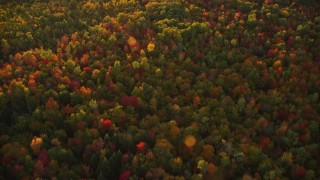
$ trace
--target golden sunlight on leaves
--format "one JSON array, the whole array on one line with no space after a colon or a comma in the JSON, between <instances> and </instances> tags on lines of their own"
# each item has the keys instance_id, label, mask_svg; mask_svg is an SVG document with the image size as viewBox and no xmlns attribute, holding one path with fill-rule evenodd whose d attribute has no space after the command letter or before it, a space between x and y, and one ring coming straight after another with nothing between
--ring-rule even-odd
<instances>
[{"instance_id":1,"label":"golden sunlight on leaves","mask_svg":"<svg viewBox=\"0 0 320 180\"><path fill-rule=\"evenodd\" d=\"M186 137L185 135L184 142L184 143L187 147L192 148L196 143L196 138L192 135L187 135Z\"/></svg>"},{"instance_id":2,"label":"golden sunlight on leaves","mask_svg":"<svg viewBox=\"0 0 320 180\"><path fill-rule=\"evenodd\" d=\"M38 154L40 152L41 146L43 142L41 137L34 137L31 142L30 146L34 153L34 154Z\"/></svg>"}]
</instances>

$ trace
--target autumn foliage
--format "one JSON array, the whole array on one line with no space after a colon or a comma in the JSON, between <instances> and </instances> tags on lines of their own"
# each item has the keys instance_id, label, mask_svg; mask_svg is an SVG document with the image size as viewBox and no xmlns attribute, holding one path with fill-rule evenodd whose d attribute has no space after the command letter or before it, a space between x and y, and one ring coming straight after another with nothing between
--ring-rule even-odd
<instances>
[{"instance_id":1,"label":"autumn foliage","mask_svg":"<svg viewBox=\"0 0 320 180\"><path fill-rule=\"evenodd\" d=\"M81 0L61 0L57 1L7 1L0 6L0 179L209 179L319 179L320 155L320 100L320 4L311 0L306 3L293 0L201 0L123 0L119 1Z\"/></svg>"}]
</instances>

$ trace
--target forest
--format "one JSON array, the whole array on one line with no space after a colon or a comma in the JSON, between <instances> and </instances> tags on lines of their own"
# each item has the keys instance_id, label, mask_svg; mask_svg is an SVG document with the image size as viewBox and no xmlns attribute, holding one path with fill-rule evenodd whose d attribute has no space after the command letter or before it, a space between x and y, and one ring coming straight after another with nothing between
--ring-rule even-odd
<instances>
[{"instance_id":1,"label":"forest","mask_svg":"<svg viewBox=\"0 0 320 180\"><path fill-rule=\"evenodd\" d=\"M64 179L133 180L137 179L202 180L238 179L243 180L279 180L300 179L311 180L320 178L320 10L320 2L314 0L100 0L0 0L0 179Z\"/></svg>"}]
</instances>

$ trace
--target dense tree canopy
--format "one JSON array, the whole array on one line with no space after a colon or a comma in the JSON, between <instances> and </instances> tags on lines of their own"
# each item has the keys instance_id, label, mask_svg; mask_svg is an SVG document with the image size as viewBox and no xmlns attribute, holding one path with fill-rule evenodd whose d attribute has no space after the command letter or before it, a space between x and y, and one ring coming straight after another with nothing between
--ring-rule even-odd
<instances>
[{"instance_id":1,"label":"dense tree canopy","mask_svg":"<svg viewBox=\"0 0 320 180\"><path fill-rule=\"evenodd\" d=\"M85 0L33 1L4 2L0 6L0 145L0 179L34 179L38 178L79 179L247 179L316 179L320 176L319 162L320 110L319 96L320 90L320 18L319 3L312 1L308 3L292 0L229 0L174 0L114 0L108 1L96 0Z\"/></svg>"}]
</instances>

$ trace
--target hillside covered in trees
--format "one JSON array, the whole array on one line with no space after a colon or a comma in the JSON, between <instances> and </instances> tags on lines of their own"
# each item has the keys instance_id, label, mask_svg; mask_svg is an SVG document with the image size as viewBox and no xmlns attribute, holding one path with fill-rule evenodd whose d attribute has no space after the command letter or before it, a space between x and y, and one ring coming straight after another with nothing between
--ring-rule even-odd
<instances>
[{"instance_id":1,"label":"hillside covered in trees","mask_svg":"<svg viewBox=\"0 0 320 180\"><path fill-rule=\"evenodd\" d=\"M95 0L20 1L0 2L0 179L121 179L245 179L305 179L320 179L320 99L320 3L315 1L283 0Z\"/></svg>"}]
</instances>

